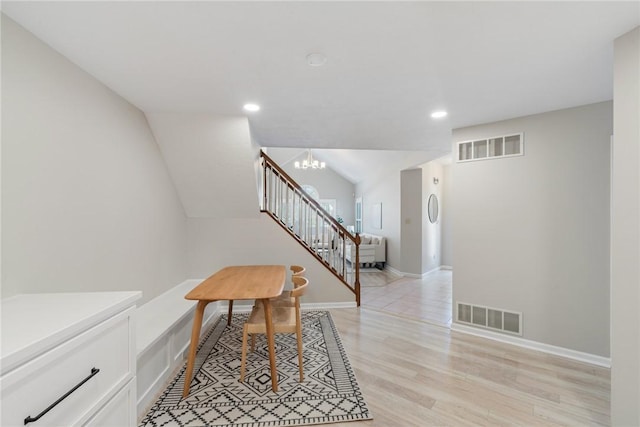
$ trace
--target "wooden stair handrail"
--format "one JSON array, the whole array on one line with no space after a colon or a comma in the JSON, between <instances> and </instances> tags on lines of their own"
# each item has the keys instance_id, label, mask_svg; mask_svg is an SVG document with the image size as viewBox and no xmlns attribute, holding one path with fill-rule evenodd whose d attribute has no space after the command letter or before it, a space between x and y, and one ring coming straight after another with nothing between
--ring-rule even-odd
<instances>
[{"instance_id":1,"label":"wooden stair handrail","mask_svg":"<svg viewBox=\"0 0 640 427\"><path fill-rule=\"evenodd\" d=\"M331 272L336 277L355 294L357 306L360 306L359 255L359 247L361 239L358 233L354 236L315 200L292 178L262 150L261 152L263 175L263 206L261 211L268 214L273 219ZM355 247L355 259L353 264L354 278L353 288L347 279L345 261L342 262L342 274L324 257L317 253L315 249L309 245L308 241L296 234L294 230L285 224L285 220L279 217L268 208L267 170L269 168L275 173L276 179L287 188L287 192L291 189L294 193L299 192L299 202L311 207L321 218L336 234L342 246L334 249L341 249L342 256L346 258L347 240L351 241Z\"/></svg>"},{"instance_id":2,"label":"wooden stair handrail","mask_svg":"<svg viewBox=\"0 0 640 427\"><path fill-rule=\"evenodd\" d=\"M285 177L292 187L298 190L306 196L309 202L315 206L320 211L326 214L333 226L334 225L355 243L356 243L356 238L334 218L314 199L292 178L276 163L263 151L261 151L261 157L264 158L269 166ZM266 198L266 193L264 197Z\"/></svg>"}]
</instances>

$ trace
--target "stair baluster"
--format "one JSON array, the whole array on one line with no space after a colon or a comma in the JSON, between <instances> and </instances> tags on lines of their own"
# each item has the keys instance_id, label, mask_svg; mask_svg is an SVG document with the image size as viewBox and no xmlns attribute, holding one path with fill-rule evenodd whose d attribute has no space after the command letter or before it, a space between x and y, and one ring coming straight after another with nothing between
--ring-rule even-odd
<instances>
[{"instance_id":1,"label":"stair baluster","mask_svg":"<svg viewBox=\"0 0 640 427\"><path fill-rule=\"evenodd\" d=\"M312 198L265 153L261 152L263 172L263 201L261 211L269 215L333 274L354 293L357 305L360 306L359 257L359 250L360 238L358 234L354 236L339 223ZM355 251L354 264L349 263L344 255L353 248Z\"/></svg>"}]
</instances>

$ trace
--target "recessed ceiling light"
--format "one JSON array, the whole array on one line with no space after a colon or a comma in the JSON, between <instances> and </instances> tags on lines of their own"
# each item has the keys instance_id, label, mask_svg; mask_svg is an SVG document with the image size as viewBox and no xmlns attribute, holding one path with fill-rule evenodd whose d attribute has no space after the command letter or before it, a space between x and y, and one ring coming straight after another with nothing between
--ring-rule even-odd
<instances>
[{"instance_id":1,"label":"recessed ceiling light","mask_svg":"<svg viewBox=\"0 0 640 427\"><path fill-rule=\"evenodd\" d=\"M432 119L433 118L441 118L446 117L448 113L445 111L436 111L431 114Z\"/></svg>"},{"instance_id":2,"label":"recessed ceiling light","mask_svg":"<svg viewBox=\"0 0 640 427\"><path fill-rule=\"evenodd\" d=\"M317 67L318 66L322 66L326 63L327 59L328 58L324 55L320 53L312 53L306 56L308 65L311 66Z\"/></svg>"},{"instance_id":3,"label":"recessed ceiling light","mask_svg":"<svg viewBox=\"0 0 640 427\"><path fill-rule=\"evenodd\" d=\"M250 103L248 103L243 106L243 108L244 110L250 112L255 112L260 110L260 106L256 104Z\"/></svg>"}]
</instances>

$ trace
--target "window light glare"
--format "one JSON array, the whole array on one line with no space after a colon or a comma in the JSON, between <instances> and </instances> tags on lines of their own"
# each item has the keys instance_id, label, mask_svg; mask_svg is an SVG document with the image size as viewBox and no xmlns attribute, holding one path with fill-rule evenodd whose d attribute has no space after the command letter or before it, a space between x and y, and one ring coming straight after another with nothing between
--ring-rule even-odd
<instances>
[{"instance_id":1,"label":"window light glare","mask_svg":"<svg viewBox=\"0 0 640 427\"><path fill-rule=\"evenodd\" d=\"M260 110L260 106L256 104L250 103L248 103L243 106L243 108L244 110L250 112L255 112Z\"/></svg>"},{"instance_id":2,"label":"window light glare","mask_svg":"<svg viewBox=\"0 0 640 427\"><path fill-rule=\"evenodd\" d=\"M431 114L432 119L433 118L441 118L446 117L448 113L445 111L436 111Z\"/></svg>"}]
</instances>

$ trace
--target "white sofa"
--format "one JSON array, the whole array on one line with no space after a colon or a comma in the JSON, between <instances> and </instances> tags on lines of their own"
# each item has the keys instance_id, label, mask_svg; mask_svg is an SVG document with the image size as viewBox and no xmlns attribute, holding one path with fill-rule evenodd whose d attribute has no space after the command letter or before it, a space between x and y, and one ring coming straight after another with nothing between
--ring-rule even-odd
<instances>
[{"instance_id":1,"label":"white sofa","mask_svg":"<svg viewBox=\"0 0 640 427\"><path fill-rule=\"evenodd\" d=\"M361 264L371 264L376 266L380 265L383 269L386 261L386 241L384 237L367 233L360 234L361 242L359 252L359 260ZM350 262L355 262L355 245L348 245L346 252L346 259Z\"/></svg>"}]
</instances>

